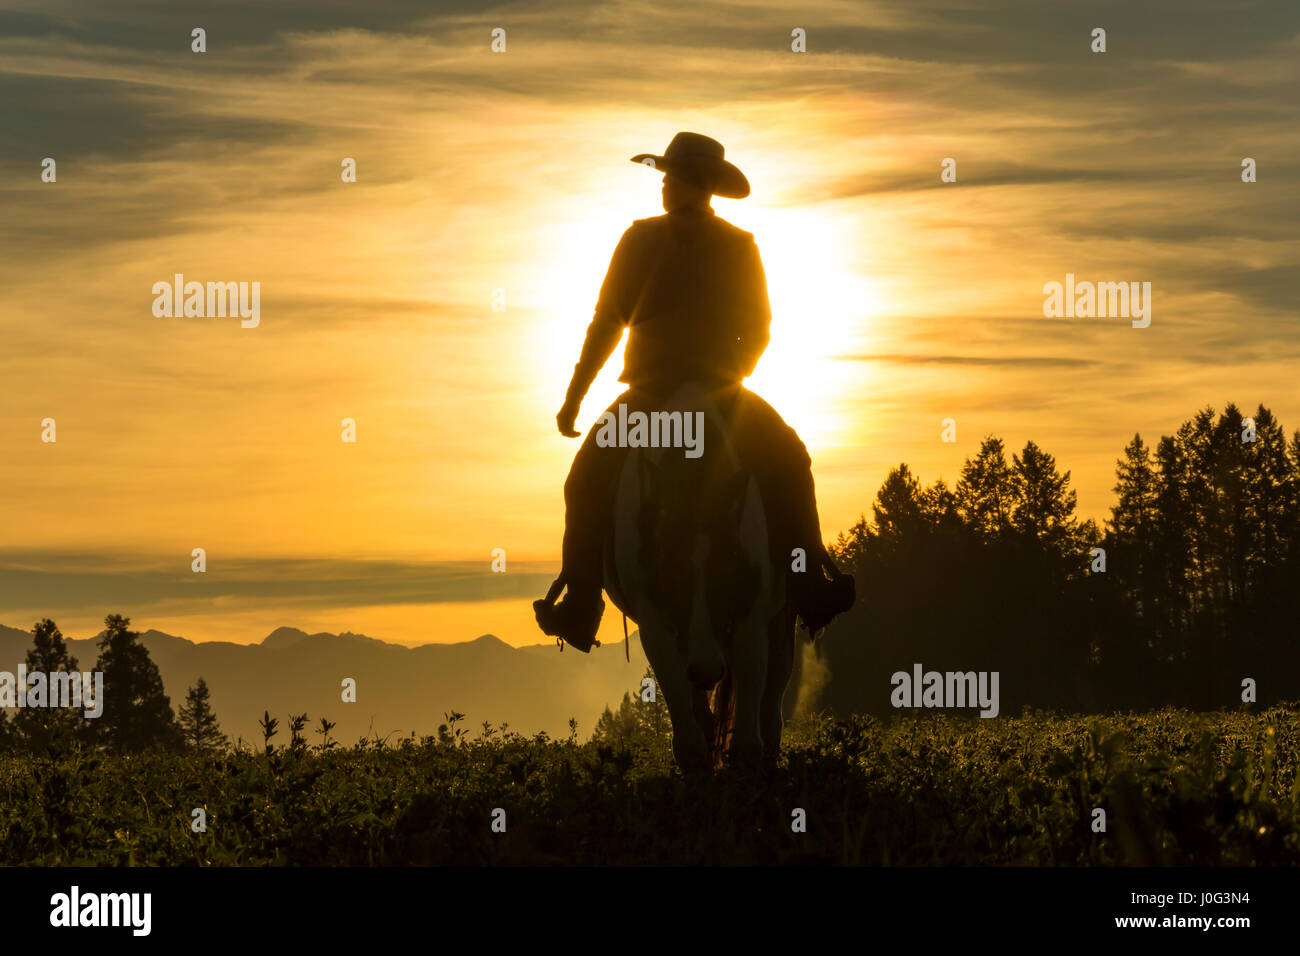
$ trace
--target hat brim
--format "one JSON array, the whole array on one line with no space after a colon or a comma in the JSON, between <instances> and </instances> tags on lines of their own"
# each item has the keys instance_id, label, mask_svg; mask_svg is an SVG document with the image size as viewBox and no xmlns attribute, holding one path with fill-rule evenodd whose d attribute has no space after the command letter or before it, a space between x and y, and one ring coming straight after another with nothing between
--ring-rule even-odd
<instances>
[{"instance_id":1,"label":"hat brim","mask_svg":"<svg viewBox=\"0 0 1300 956\"><path fill-rule=\"evenodd\" d=\"M672 174L709 190L714 194L726 198L744 199L750 194L750 185L744 174L733 164L725 160L691 162L671 159L656 154L639 154L631 158L632 162L651 167L658 171Z\"/></svg>"}]
</instances>

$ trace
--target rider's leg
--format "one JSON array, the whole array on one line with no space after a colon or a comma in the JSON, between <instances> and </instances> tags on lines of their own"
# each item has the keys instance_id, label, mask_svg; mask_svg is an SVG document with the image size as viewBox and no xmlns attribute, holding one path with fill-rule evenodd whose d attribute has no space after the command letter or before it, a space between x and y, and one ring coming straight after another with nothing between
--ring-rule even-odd
<instances>
[{"instance_id":1,"label":"rider's leg","mask_svg":"<svg viewBox=\"0 0 1300 956\"><path fill-rule=\"evenodd\" d=\"M807 559L806 570L788 575L794 607L810 632L815 632L852 606L855 596L853 578L838 569L823 542L818 513L810 457L802 440L767 402L748 390L739 390L731 421L738 452L746 462L755 463L768 511L774 516L774 534L782 544L782 555L791 555L794 548L801 548Z\"/></svg>"},{"instance_id":2,"label":"rider's leg","mask_svg":"<svg viewBox=\"0 0 1300 956\"><path fill-rule=\"evenodd\" d=\"M603 539L613 494L613 487L622 459L622 448L602 447L595 442L598 429L593 424L575 458L565 484L566 524L562 547L562 578L567 593L557 605L545 598L534 602L535 616L544 633L563 638L566 642L586 653L593 646L603 612L602 577ZM634 401L629 392L614 402L610 410L617 414L617 405Z\"/></svg>"}]
</instances>

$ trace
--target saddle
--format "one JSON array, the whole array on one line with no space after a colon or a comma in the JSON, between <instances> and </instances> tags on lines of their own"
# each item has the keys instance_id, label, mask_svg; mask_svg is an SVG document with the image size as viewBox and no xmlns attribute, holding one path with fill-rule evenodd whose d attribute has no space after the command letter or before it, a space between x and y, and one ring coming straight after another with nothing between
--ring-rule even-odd
<instances>
[{"instance_id":1,"label":"saddle","mask_svg":"<svg viewBox=\"0 0 1300 956\"><path fill-rule=\"evenodd\" d=\"M637 460L671 461L663 456L684 456L670 471L679 475L712 464L720 443L737 460L745 487L751 475L756 482L775 568L788 570L784 575L793 604L811 636L854 603L853 580L830 565L821 542L808 453L797 435L764 400L738 386L715 388L689 382L666 399L631 390L601 416L573 463L566 489L567 519L564 570L534 609L543 632L554 636L581 635L574 645L584 652L595 646L594 634L604 607L599 595L602 587L626 614L627 604L620 593L613 556L617 493L629 451L642 451ZM792 550L797 547L805 548L805 567L792 567ZM551 606L567 585L570 593L560 605ZM579 599L570 602L576 581ZM822 574L823 566L832 576L829 582ZM639 534L643 542L656 536Z\"/></svg>"}]
</instances>

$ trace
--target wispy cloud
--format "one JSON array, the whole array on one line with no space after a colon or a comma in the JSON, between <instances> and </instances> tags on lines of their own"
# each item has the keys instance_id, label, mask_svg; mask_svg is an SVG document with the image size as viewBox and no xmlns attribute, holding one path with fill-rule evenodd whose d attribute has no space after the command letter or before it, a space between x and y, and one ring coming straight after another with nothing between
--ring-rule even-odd
<instances>
[{"instance_id":1,"label":"wispy cloud","mask_svg":"<svg viewBox=\"0 0 1300 956\"><path fill-rule=\"evenodd\" d=\"M878 362L894 365L962 365L995 367L1008 366L1041 368L1062 367L1091 367L1099 364L1094 361L1065 357L1029 356L987 356L933 355L883 353L879 354L845 355L834 356L841 361Z\"/></svg>"}]
</instances>

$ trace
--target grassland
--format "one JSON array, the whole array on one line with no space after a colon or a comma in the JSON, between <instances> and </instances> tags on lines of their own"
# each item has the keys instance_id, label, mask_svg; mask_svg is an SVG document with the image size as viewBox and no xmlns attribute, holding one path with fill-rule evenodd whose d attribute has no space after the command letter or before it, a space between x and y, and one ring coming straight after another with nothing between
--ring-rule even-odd
<instances>
[{"instance_id":1,"label":"grassland","mask_svg":"<svg viewBox=\"0 0 1300 956\"><path fill-rule=\"evenodd\" d=\"M285 748L198 753L0 755L0 863L44 865L409 865L695 864L1042 865L1185 864L1280 865L1300 863L1300 709L1290 706L1255 712L1117 714L1095 718L1034 713L991 720L930 716L890 720L814 718L788 727L782 764L762 772L723 771L706 780L685 780L674 772L667 738L649 733L605 741L554 740L491 730L470 734L453 721L435 737L317 748L299 740ZM191 829L195 807L206 812L206 832ZM505 833L491 828L495 808L504 809ZM798 808L806 814L806 833L792 830ZM1105 832L1095 832L1095 808L1105 809Z\"/></svg>"}]
</instances>

